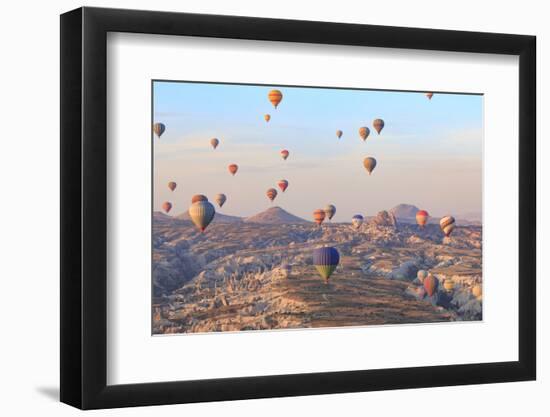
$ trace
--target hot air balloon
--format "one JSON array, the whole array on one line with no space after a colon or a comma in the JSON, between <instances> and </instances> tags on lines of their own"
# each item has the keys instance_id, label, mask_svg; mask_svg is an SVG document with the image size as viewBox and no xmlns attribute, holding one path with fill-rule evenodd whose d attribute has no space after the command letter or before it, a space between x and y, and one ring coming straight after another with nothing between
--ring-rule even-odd
<instances>
[{"instance_id":1,"label":"hot air balloon","mask_svg":"<svg viewBox=\"0 0 550 417\"><path fill-rule=\"evenodd\" d=\"M271 90L268 94L268 98L275 108L277 108L281 101L283 97L281 91L274 89L275 90Z\"/></svg>"},{"instance_id":2,"label":"hot air balloon","mask_svg":"<svg viewBox=\"0 0 550 417\"><path fill-rule=\"evenodd\" d=\"M168 188L172 191L174 191L175 190L177 186L176 182L171 181L171 182L168 183Z\"/></svg>"},{"instance_id":3,"label":"hot air balloon","mask_svg":"<svg viewBox=\"0 0 550 417\"><path fill-rule=\"evenodd\" d=\"M429 217L429 215L427 211L423 210L419 210L416 214L416 220L418 225L422 228L427 224Z\"/></svg>"},{"instance_id":4,"label":"hot air balloon","mask_svg":"<svg viewBox=\"0 0 550 417\"><path fill-rule=\"evenodd\" d=\"M277 194L278 194L276 189L273 188L269 188L266 193L266 194L270 201L272 201L276 198Z\"/></svg>"},{"instance_id":5,"label":"hot air balloon","mask_svg":"<svg viewBox=\"0 0 550 417\"><path fill-rule=\"evenodd\" d=\"M429 93L425 93L425 95L430 101L433 96L433 93L431 92L427 92Z\"/></svg>"},{"instance_id":6,"label":"hot air balloon","mask_svg":"<svg viewBox=\"0 0 550 417\"><path fill-rule=\"evenodd\" d=\"M218 204L220 208L223 206L226 201L226 197L225 194L219 193L221 194L217 194L214 198L214 201Z\"/></svg>"},{"instance_id":7,"label":"hot air balloon","mask_svg":"<svg viewBox=\"0 0 550 417\"><path fill-rule=\"evenodd\" d=\"M313 264L316 268L318 272L321 276L327 282L330 277L339 264L340 257L338 252L335 248L331 247L322 247L314 250L313 255Z\"/></svg>"},{"instance_id":8,"label":"hot air balloon","mask_svg":"<svg viewBox=\"0 0 550 417\"><path fill-rule=\"evenodd\" d=\"M369 174L370 176L375 167L376 167L377 163L376 159L372 157L366 157L363 162L363 164L365 168Z\"/></svg>"},{"instance_id":9,"label":"hot air balloon","mask_svg":"<svg viewBox=\"0 0 550 417\"><path fill-rule=\"evenodd\" d=\"M330 205L325 206L324 210L326 217L330 220L332 219L336 212L336 208L334 205L328 204Z\"/></svg>"},{"instance_id":10,"label":"hot air balloon","mask_svg":"<svg viewBox=\"0 0 550 417\"><path fill-rule=\"evenodd\" d=\"M455 221L454 217L450 216L446 216L440 219L440 227L446 237L450 236L455 227Z\"/></svg>"},{"instance_id":11,"label":"hot air balloon","mask_svg":"<svg viewBox=\"0 0 550 417\"><path fill-rule=\"evenodd\" d=\"M423 283L425 279L428 275L428 272L424 270L419 270L417 273L417 279L421 282L419 283Z\"/></svg>"},{"instance_id":12,"label":"hot air balloon","mask_svg":"<svg viewBox=\"0 0 550 417\"><path fill-rule=\"evenodd\" d=\"M451 279L445 279L443 283L443 285L444 289L448 292L451 292L454 288L454 281Z\"/></svg>"},{"instance_id":13,"label":"hot air balloon","mask_svg":"<svg viewBox=\"0 0 550 417\"><path fill-rule=\"evenodd\" d=\"M287 159L289 155L289 151L285 149L280 152L280 153L284 161L285 160Z\"/></svg>"},{"instance_id":14,"label":"hot air balloon","mask_svg":"<svg viewBox=\"0 0 550 417\"><path fill-rule=\"evenodd\" d=\"M214 150L215 149L216 149L219 144L219 140L216 138L212 138L210 141L210 143Z\"/></svg>"},{"instance_id":15,"label":"hot air balloon","mask_svg":"<svg viewBox=\"0 0 550 417\"><path fill-rule=\"evenodd\" d=\"M373 126L379 135L380 133L384 127L385 124L383 120L381 119L375 119L373 122Z\"/></svg>"},{"instance_id":16,"label":"hot air balloon","mask_svg":"<svg viewBox=\"0 0 550 417\"><path fill-rule=\"evenodd\" d=\"M343 133L343 131L341 130L337 130L336 132L336 136L338 137L339 140L342 137Z\"/></svg>"},{"instance_id":17,"label":"hot air balloon","mask_svg":"<svg viewBox=\"0 0 550 417\"><path fill-rule=\"evenodd\" d=\"M165 125L162 123L155 123L153 126L154 133L156 134L159 139L161 139L160 138L166 129Z\"/></svg>"},{"instance_id":18,"label":"hot air balloon","mask_svg":"<svg viewBox=\"0 0 550 417\"><path fill-rule=\"evenodd\" d=\"M315 223L317 223L320 227L325 218L325 211L321 209L318 209L313 212L313 216Z\"/></svg>"},{"instance_id":19,"label":"hot air balloon","mask_svg":"<svg viewBox=\"0 0 550 417\"><path fill-rule=\"evenodd\" d=\"M193 195L191 201L192 204L199 201L208 201L208 198L205 196L201 194L196 194L198 195Z\"/></svg>"},{"instance_id":20,"label":"hot air balloon","mask_svg":"<svg viewBox=\"0 0 550 417\"><path fill-rule=\"evenodd\" d=\"M238 165L236 164L230 164L228 167L229 172L234 176L237 173L238 169Z\"/></svg>"},{"instance_id":21,"label":"hot air balloon","mask_svg":"<svg viewBox=\"0 0 550 417\"><path fill-rule=\"evenodd\" d=\"M268 114L265 114L264 116L264 120L267 122L269 122L271 118L272 117Z\"/></svg>"},{"instance_id":22,"label":"hot air balloon","mask_svg":"<svg viewBox=\"0 0 550 417\"><path fill-rule=\"evenodd\" d=\"M362 225L364 221L364 217L362 215L358 214L357 214L353 216L351 221L354 228L357 229Z\"/></svg>"},{"instance_id":23,"label":"hot air balloon","mask_svg":"<svg viewBox=\"0 0 550 417\"><path fill-rule=\"evenodd\" d=\"M189 215L194 224L203 232L213 219L215 215L215 208L210 202L206 201L197 201L190 206L189 211Z\"/></svg>"},{"instance_id":24,"label":"hot air balloon","mask_svg":"<svg viewBox=\"0 0 550 417\"><path fill-rule=\"evenodd\" d=\"M477 298L481 298L482 294L482 287L480 284L476 284L476 285L472 287L472 295Z\"/></svg>"},{"instance_id":25,"label":"hot air balloon","mask_svg":"<svg viewBox=\"0 0 550 417\"><path fill-rule=\"evenodd\" d=\"M424 279L423 284L425 289L427 293L430 297L437 291L439 284L439 280L433 275L432 274L428 274L428 276Z\"/></svg>"},{"instance_id":26,"label":"hot air balloon","mask_svg":"<svg viewBox=\"0 0 550 417\"><path fill-rule=\"evenodd\" d=\"M370 134L370 129L367 127L362 127L360 128L359 129L359 135L364 142L368 137Z\"/></svg>"},{"instance_id":27,"label":"hot air balloon","mask_svg":"<svg viewBox=\"0 0 550 417\"><path fill-rule=\"evenodd\" d=\"M284 193L288 186L288 181L284 179L280 179L278 183L278 187L281 189L282 193L283 191Z\"/></svg>"},{"instance_id":28,"label":"hot air balloon","mask_svg":"<svg viewBox=\"0 0 550 417\"><path fill-rule=\"evenodd\" d=\"M170 212L171 208L172 208L172 204L169 202L167 201L162 204L162 208L166 213Z\"/></svg>"}]
</instances>

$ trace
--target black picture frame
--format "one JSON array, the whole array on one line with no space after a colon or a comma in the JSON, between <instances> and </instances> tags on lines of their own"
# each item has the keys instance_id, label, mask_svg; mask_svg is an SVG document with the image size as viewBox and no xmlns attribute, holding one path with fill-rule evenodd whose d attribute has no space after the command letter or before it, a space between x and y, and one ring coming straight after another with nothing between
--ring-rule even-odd
<instances>
[{"instance_id":1,"label":"black picture frame","mask_svg":"<svg viewBox=\"0 0 550 417\"><path fill-rule=\"evenodd\" d=\"M61 15L61 214L61 401L82 409L89 409L276 397L533 380L536 376L536 60L536 38L532 36L303 21L179 13L93 8L84 7ZM506 362L265 376L107 386L107 258L107 122L106 99L107 94L106 49L108 32L120 32L311 43L515 55L519 57L519 319L519 361Z\"/></svg>"}]
</instances>

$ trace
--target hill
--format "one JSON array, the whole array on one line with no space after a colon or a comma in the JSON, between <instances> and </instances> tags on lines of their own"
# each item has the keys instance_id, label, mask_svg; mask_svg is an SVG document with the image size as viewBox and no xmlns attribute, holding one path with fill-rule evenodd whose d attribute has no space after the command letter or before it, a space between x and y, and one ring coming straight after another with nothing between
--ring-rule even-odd
<instances>
[{"instance_id":1,"label":"hill","mask_svg":"<svg viewBox=\"0 0 550 417\"><path fill-rule=\"evenodd\" d=\"M304 223L308 223L307 221L301 218L290 213L279 207L273 207L243 220L246 222L249 223L276 224L289 224Z\"/></svg>"}]
</instances>

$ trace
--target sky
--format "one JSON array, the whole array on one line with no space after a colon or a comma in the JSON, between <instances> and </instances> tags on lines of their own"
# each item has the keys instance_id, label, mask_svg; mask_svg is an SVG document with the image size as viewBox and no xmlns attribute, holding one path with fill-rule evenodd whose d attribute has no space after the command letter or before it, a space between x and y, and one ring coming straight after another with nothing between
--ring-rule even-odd
<instances>
[{"instance_id":1,"label":"sky","mask_svg":"<svg viewBox=\"0 0 550 417\"><path fill-rule=\"evenodd\" d=\"M483 97L479 95L444 94L436 93L430 101L420 92L405 92L257 85L242 85L155 81L153 85L153 120L167 125L161 138L154 137L154 210L160 210L164 200L173 204L171 215L187 211L193 194L206 194L211 202L217 193L225 193L228 199L219 212L230 215L249 216L278 205L291 213L310 220L315 209L334 203L337 211L333 221L349 221L354 214L370 216L401 203L413 204L435 216L482 213L482 187ZM276 110L268 99L268 92L275 87L283 93L283 99ZM378 163L370 177L362 165L366 156L374 157ZM382 118L386 125L379 136L372 126L372 120ZM364 143L357 132L361 126L368 126L372 132ZM265 194L271 186L280 192L272 204ZM290 183L283 194L276 185L281 178ZM240 168L234 177L226 167L235 162ZM214 136L221 142L215 151L209 143ZM286 162L280 156L282 148L291 152ZM173 180L179 185L172 193L166 184ZM337 129L344 131L341 140L336 135ZM265 113L272 116L268 124L264 119Z\"/></svg>"}]
</instances>

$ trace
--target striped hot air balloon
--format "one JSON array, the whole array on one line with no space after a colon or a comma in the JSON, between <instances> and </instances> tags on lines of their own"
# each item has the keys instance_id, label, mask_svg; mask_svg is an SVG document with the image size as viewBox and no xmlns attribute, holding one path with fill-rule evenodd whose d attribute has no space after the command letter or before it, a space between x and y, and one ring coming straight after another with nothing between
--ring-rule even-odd
<instances>
[{"instance_id":1,"label":"striped hot air balloon","mask_svg":"<svg viewBox=\"0 0 550 417\"><path fill-rule=\"evenodd\" d=\"M367 139L370 134L370 129L367 127L360 127L359 130L359 134L360 138L364 141Z\"/></svg>"},{"instance_id":2,"label":"striped hot air balloon","mask_svg":"<svg viewBox=\"0 0 550 417\"><path fill-rule=\"evenodd\" d=\"M215 215L215 208L210 202L206 201L197 201L190 206L189 211L189 215L191 219L198 229L203 232L213 219Z\"/></svg>"},{"instance_id":3,"label":"striped hot air balloon","mask_svg":"<svg viewBox=\"0 0 550 417\"><path fill-rule=\"evenodd\" d=\"M339 140L342 137L343 133L343 131L341 130L337 130L336 132L336 136L338 137Z\"/></svg>"},{"instance_id":4,"label":"striped hot air balloon","mask_svg":"<svg viewBox=\"0 0 550 417\"><path fill-rule=\"evenodd\" d=\"M434 275L430 274L428 274L428 276L424 279L423 284L424 287L427 293L430 298L437 290L439 285L439 281Z\"/></svg>"},{"instance_id":5,"label":"striped hot air balloon","mask_svg":"<svg viewBox=\"0 0 550 417\"><path fill-rule=\"evenodd\" d=\"M276 198L277 194L278 194L276 189L272 188L269 188L266 193L266 195L270 201L272 201Z\"/></svg>"},{"instance_id":6,"label":"striped hot air balloon","mask_svg":"<svg viewBox=\"0 0 550 417\"><path fill-rule=\"evenodd\" d=\"M326 206L325 206L324 210L326 217L330 220L332 219L336 212L336 208L334 205L330 204Z\"/></svg>"},{"instance_id":7,"label":"striped hot air balloon","mask_svg":"<svg viewBox=\"0 0 550 417\"><path fill-rule=\"evenodd\" d=\"M226 201L226 197L225 194L219 193L221 194L217 194L214 198L214 201L218 204L220 208L223 206Z\"/></svg>"},{"instance_id":8,"label":"striped hot air balloon","mask_svg":"<svg viewBox=\"0 0 550 417\"><path fill-rule=\"evenodd\" d=\"M419 270L417 273L417 279L421 282L419 283L423 283L425 279L428 275L428 272L424 270Z\"/></svg>"},{"instance_id":9,"label":"striped hot air balloon","mask_svg":"<svg viewBox=\"0 0 550 417\"><path fill-rule=\"evenodd\" d=\"M160 138L166 129L165 125L162 123L155 123L153 126L153 130L154 132L157 136L160 140Z\"/></svg>"},{"instance_id":10,"label":"striped hot air balloon","mask_svg":"<svg viewBox=\"0 0 550 417\"><path fill-rule=\"evenodd\" d=\"M210 141L210 143L213 149L216 149L217 148L219 144L219 140L216 138L212 138Z\"/></svg>"},{"instance_id":11,"label":"striped hot air balloon","mask_svg":"<svg viewBox=\"0 0 550 417\"><path fill-rule=\"evenodd\" d=\"M431 100L434 94L432 92L428 92L424 94L426 95L425 96L430 100Z\"/></svg>"},{"instance_id":12,"label":"striped hot air balloon","mask_svg":"<svg viewBox=\"0 0 550 417\"><path fill-rule=\"evenodd\" d=\"M289 155L289 151L285 149L280 152L280 153L284 161L285 160L287 159Z\"/></svg>"},{"instance_id":13,"label":"striped hot air balloon","mask_svg":"<svg viewBox=\"0 0 550 417\"><path fill-rule=\"evenodd\" d=\"M365 168L369 174L370 176L375 167L376 167L377 163L376 159L372 157L366 157L363 162L363 164Z\"/></svg>"},{"instance_id":14,"label":"striped hot air balloon","mask_svg":"<svg viewBox=\"0 0 550 417\"><path fill-rule=\"evenodd\" d=\"M172 204L170 202L166 201L162 204L162 209L167 213L169 213L172 207Z\"/></svg>"},{"instance_id":15,"label":"striped hot air balloon","mask_svg":"<svg viewBox=\"0 0 550 417\"><path fill-rule=\"evenodd\" d=\"M316 223L320 226L323 222L325 218L326 215L324 210L320 209L316 209L313 213L313 218L315 223Z\"/></svg>"},{"instance_id":16,"label":"striped hot air balloon","mask_svg":"<svg viewBox=\"0 0 550 417\"><path fill-rule=\"evenodd\" d=\"M275 108L277 108L281 101L282 101L283 95L281 91L279 90L273 89L275 90L271 90L268 94L268 98Z\"/></svg>"},{"instance_id":17,"label":"striped hot air balloon","mask_svg":"<svg viewBox=\"0 0 550 417\"><path fill-rule=\"evenodd\" d=\"M418 225L422 228L427 224L429 217L429 215L427 211L423 210L419 210L416 214L416 220Z\"/></svg>"},{"instance_id":18,"label":"striped hot air balloon","mask_svg":"<svg viewBox=\"0 0 550 417\"><path fill-rule=\"evenodd\" d=\"M373 126L379 135L385 125L384 121L381 119L375 119L373 122Z\"/></svg>"},{"instance_id":19,"label":"striped hot air balloon","mask_svg":"<svg viewBox=\"0 0 550 417\"><path fill-rule=\"evenodd\" d=\"M192 204L199 201L208 201L208 198L204 195L200 194L196 194L198 195L193 195L191 201Z\"/></svg>"},{"instance_id":20,"label":"striped hot air balloon","mask_svg":"<svg viewBox=\"0 0 550 417\"><path fill-rule=\"evenodd\" d=\"M228 167L229 172L234 176L237 173L238 169L238 165L236 164L230 164Z\"/></svg>"},{"instance_id":21,"label":"striped hot air balloon","mask_svg":"<svg viewBox=\"0 0 550 417\"><path fill-rule=\"evenodd\" d=\"M265 114L264 116L264 120L267 122L269 122L271 118L272 117L268 114Z\"/></svg>"},{"instance_id":22,"label":"striped hot air balloon","mask_svg":"<svg viewBox=\"0 0 550 417\"><path fill-rule=\"evenodd\" d=\"M339 264L340 257L338 252L335 248L331 247L322 247L314 250L313 255L313 264L316 268L321 277L327 282L330 277Z\"/></svg>"},{"instance_id":23,"label":"striped hot air balloon","mask_svg":"<svg viewBox=\"0 0 550 417\"><path fill-rule=\"evenodd\" d=\"M177 186L176 182L171 181L171 182L168 183L168 188L172 191L174 191L175 190Z\"/></svg>"},{"instance_id":24,"label":"striped hot air balloon","mask_svg":"<svg viewBox=\"0 0 550 417\"><path fill-rule=\"evenodd\" d=\"M351 221L354 228L357 229L362 225L364 221L364 217L362 215L358 214L357 214L353 216Z\"/></svg>"},{"instance_id":25,"label":"striped hot air balloon","mask_svg":"<svg viewBox=\"0 0 550 417\"><path fill-rule=\"evenodd\" d=\"M287 180L283 179L282 179L278 181L278 186L281 190L283 193L288 188L288 184L289 184Z\"/></svg>"},{"instance_id":26,"label":"striped hot air balloon","mask_svg":"<svg viewBox=\"0 0 550 417\"><path fill-rule=\"evenodd\" d=\"M440 219L440 227L446 237L450 236L455 227L455 221L454 217L450 216L446 216Z\"/></svg>"}]
</instances>

